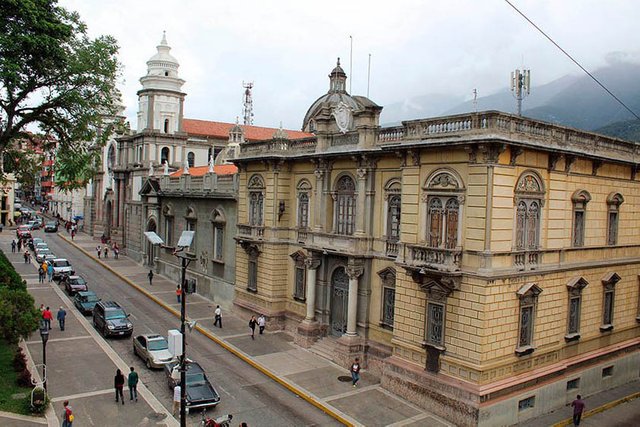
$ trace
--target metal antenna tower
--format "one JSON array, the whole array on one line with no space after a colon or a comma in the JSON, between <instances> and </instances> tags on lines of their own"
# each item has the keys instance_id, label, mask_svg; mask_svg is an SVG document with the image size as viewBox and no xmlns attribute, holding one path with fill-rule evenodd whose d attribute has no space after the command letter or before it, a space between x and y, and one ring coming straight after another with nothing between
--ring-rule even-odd
<instances>
[{"instance_id":1,"label":"metal antenna tower","mask_svg":"<svg viewBox=\"0 0 640 427\"><path fill-rule=\"evenodd\" d=\"M517 115L522 116L522 101L526 96L530 94L530 70L522 70L522 72L518 69L516 69L515 72L511 72L511 77L510 88L514 95L517 101Z\"/></svg>"},{"instance_id":2,"label":"metal antenna tower","mask_svg":"<svg viewBox=\"0 0 640 427\"><path fill-rule=\"evenodd\" d=\"M252 90L254 83L250 82L246 83L243 80L243 88L245 89L243 97L243 115L244 125L252 125L254 116L253 111Z\"/></svg>"}]
</instances>

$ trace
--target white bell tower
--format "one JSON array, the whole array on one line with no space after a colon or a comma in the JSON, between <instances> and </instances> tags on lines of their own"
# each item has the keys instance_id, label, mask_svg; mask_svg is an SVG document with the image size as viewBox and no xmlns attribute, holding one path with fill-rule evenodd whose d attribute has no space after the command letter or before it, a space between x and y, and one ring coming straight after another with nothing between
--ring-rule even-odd
<instances>
[{"instance_id":1,"label":"white bell tower","mask_svg":"<svg viewBox=\"0 0 640 427\"><path fill-rule=\"evenodd\" d=\"M157 53L147 61L147 74L140 79L143 88L138 93L139 103L137 131L141 132L145 130L169 134L173 134L182 131L183 106L186 94L182 92L182 86L186 82L178 77L179 62L169 53L171 49L167 42L165 32L157 49Z\"/></svg>"}]
</instances>

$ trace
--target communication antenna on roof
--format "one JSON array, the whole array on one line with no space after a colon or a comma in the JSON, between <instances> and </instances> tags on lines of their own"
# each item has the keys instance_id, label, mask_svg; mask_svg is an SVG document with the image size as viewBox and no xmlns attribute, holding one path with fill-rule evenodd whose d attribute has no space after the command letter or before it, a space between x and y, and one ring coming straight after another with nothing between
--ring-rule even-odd
<instances>
[{"instance_id":1,"label":"communication antenna on roof","mask_svg":"<svg viewBox=\"0 0 640 427\"><path fill-rule=\"evenodd\" d=\"M349 80L350 85L349 88L349 92L351 95L352 91L352 87L353 77L352 70L353 46L353 38L350 34L350 61Z\"/></svg>"},{"instance_id":2,"label":"communication antenna on roof","mask_svg":"<svg viewBox=\"0 0 640 427\"><path fill-rule=\"evenodd\" d=\"M368 57L368 65L367 84L367 98L369 98L370 86L370 81L371 63L371 54L369 54Z\"/></svg>"},{"instance_id":3,"label":"communication antenna on roof","mask_svg":"<svg viewBox=\"0 0 640 427\"><path fill-rule=\"evenodd\" d=\"M478 92L476 88L474 88L473 91L473 102L474 112L477 112L477 98Z\"/></svg>"},{"instance_id":4,"label":"communication antenna on roof","mask_svg":"<svg viewBox=\"0 0 640 427\"><path fill-rule=\"evenodd\" d=\"M511 72L511 86L510 88L514 95L517 101L517 115L522 116L522 102L525 97L530 94L530 70L522 70L522 73L518 68L513 72Z\"/></svg>"},{"instance_id":5,"label":"communication antenna on roof","mask_svg":"<svg viewBox=\"0 0 640 427\"><path fill-rule=\"evenodd\" d=\"M243 80L243 88L245 89L243 97L243 109L244 125L252 125L254 116L253 111L252 90L254 83L250 82L246 83Z\"/></svg>"}]
</instances>

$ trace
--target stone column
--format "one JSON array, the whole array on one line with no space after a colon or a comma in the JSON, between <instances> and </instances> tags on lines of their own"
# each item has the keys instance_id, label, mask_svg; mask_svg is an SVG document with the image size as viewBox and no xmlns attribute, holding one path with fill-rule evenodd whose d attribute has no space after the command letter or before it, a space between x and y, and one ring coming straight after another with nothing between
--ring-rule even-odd
<instances>
[{"instance_id":1,"label":"stone column","mask_svg":"<svg viewBox=\"0 0 640 427\"><path fill-rule=\"evenodd\" d=\"M307 287L306 292L306 313L305 322L311 322L315 321L316 292L316 285L317 269L320 265L320 261L311 257L305 261L307 269L307 279L306 283Z\"/></svg>"},{"instance_id":2,"label":"stone column","mask_svg":"<svg viewBox=\"0 0 640 427\"><path fill-rule=\"evenodd\" d=\"M349 279L348 304L347 329L346 334L348 336L357 336L356 328L357 324L358 293L359 279L363 272L363 266L351 260L347 268L347 272Z\"/></svg>"},{"instance_id":3,"label":"stone column","mask_svg":"<svg viewBox=\"0 0 640 427\"><path fill-rule=\"evenodd\" d=\"M357 194L356 217L356 226L355 235L365 235L365 227L366 185L367 169L363 168L357 168Z\"/></svg>"}]
</instances>

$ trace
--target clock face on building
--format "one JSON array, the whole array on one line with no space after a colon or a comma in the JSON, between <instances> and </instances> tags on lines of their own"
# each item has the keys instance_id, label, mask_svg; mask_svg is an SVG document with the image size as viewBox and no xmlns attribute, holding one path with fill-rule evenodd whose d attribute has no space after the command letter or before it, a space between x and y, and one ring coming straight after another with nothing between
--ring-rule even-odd
<instances>
[{"instance_id":1,"label":"clock face on building","mask_svg":"<svg viewBox=\"0 0 640 427\"><path fill-rule=\"evenodd\" d=\"M335 120L339 130L343 133L349 131L352 126L352 114L351 110L344 102L340 102L333 110L332 114Z\"/></svg>"}]
</instances>

